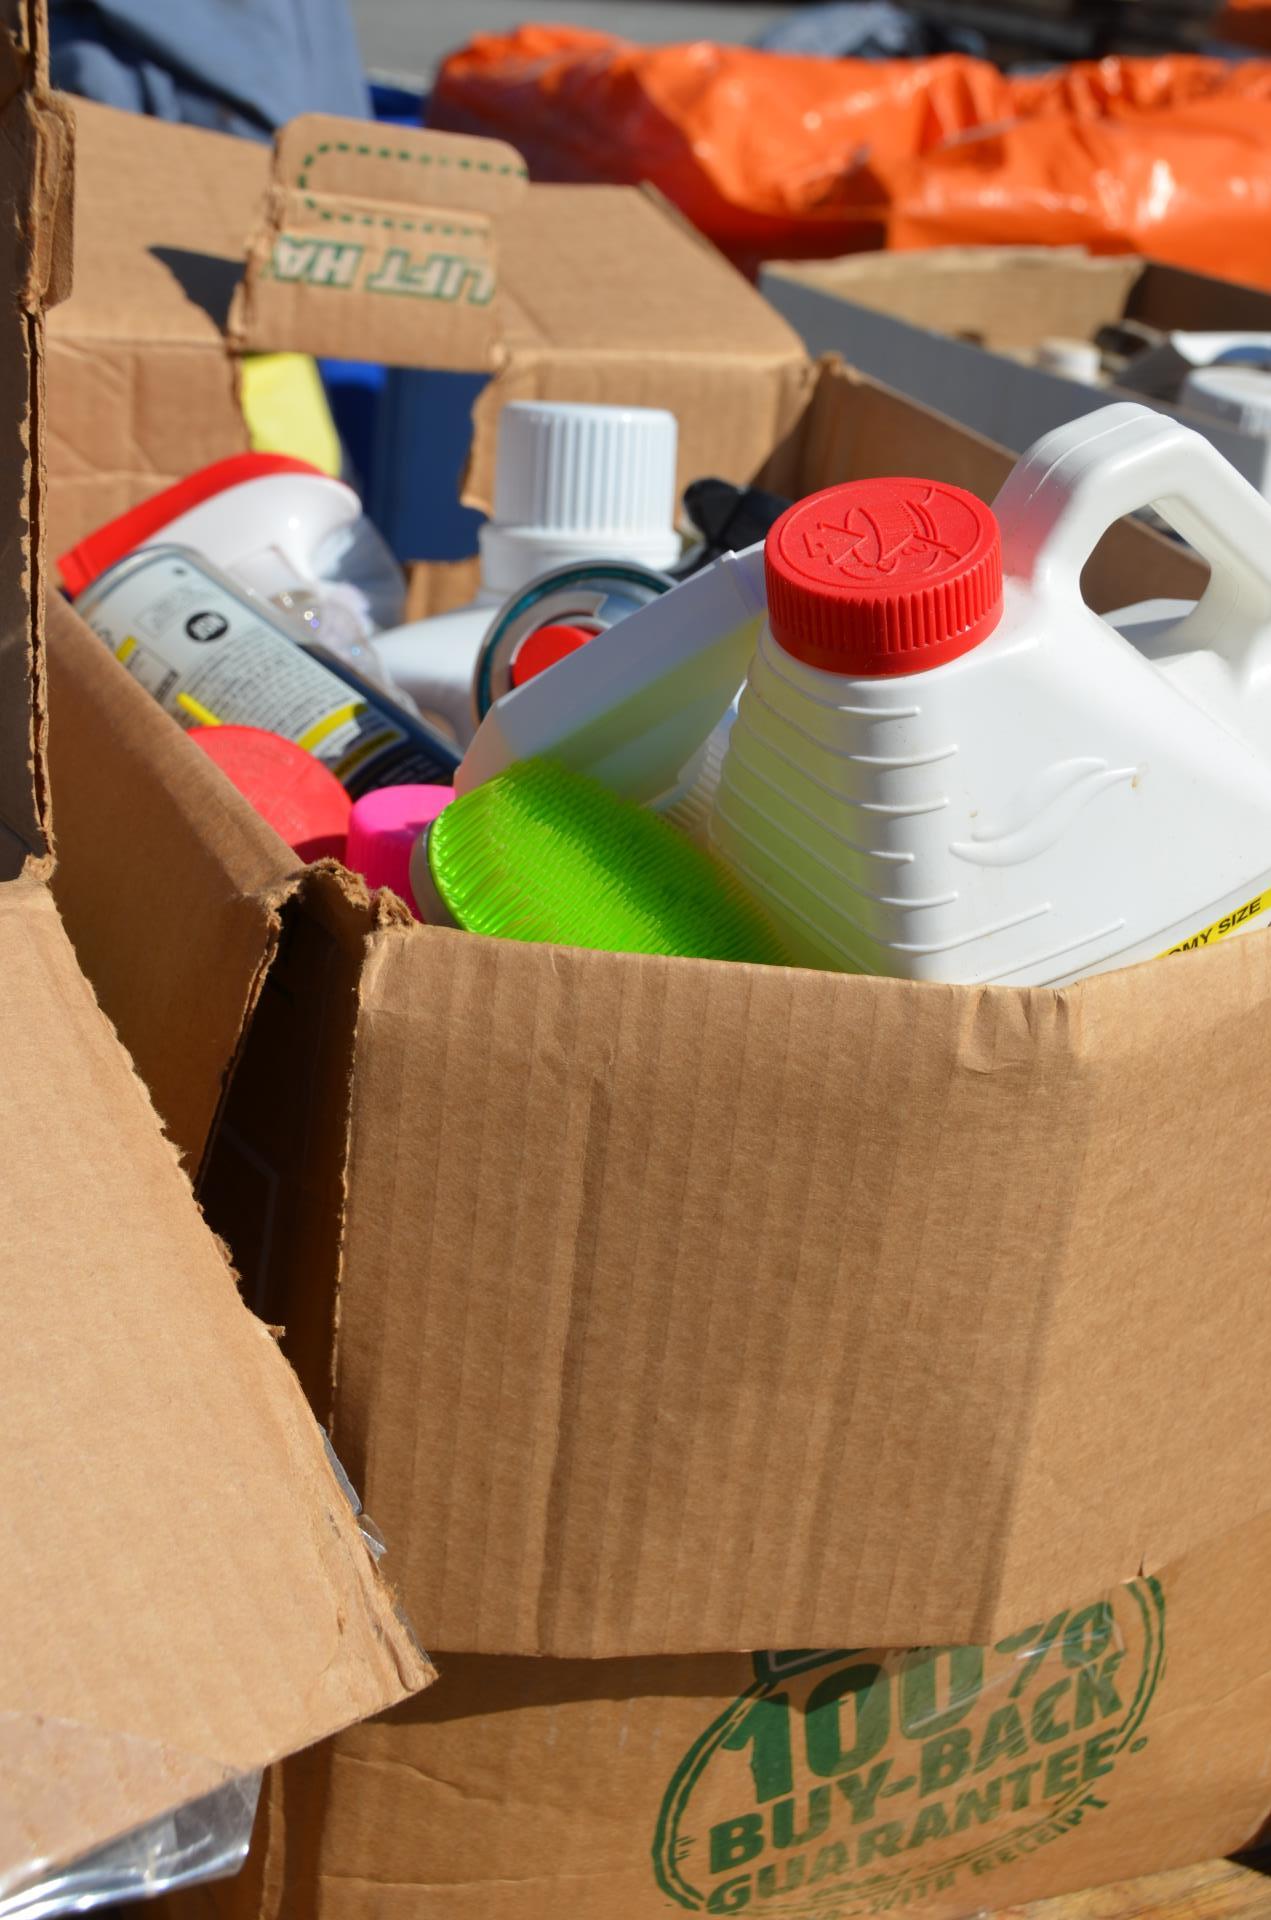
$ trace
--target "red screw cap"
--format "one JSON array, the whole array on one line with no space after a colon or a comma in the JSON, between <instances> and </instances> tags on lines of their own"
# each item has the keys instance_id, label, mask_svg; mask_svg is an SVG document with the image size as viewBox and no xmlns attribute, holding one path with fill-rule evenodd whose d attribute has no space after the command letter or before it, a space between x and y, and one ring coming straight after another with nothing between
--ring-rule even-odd
<instances>
[{"instance_id":1,"label":"red screw cap","mask_svg":"<svg viewBox=\"0 0 1271 1920\"><path fill-rule=\"evenodd\" d=\"M511 678L513 687L520 687L554 664L585 645L596 636L593 629L569 623L553 623L533 630L517 649L511 664Z\"/></svg>"},{"instance_id":2,"label":"red screw cap","mask_svg":"<svg viewBox=\"0 0 1271 1920\"><path fill-rule=\"evenodd\" d=\"M796 503L771 527L764 550L769 620L774 637L787 653L811 666L850 676L895 675L922 670L956 658L993 632L1002 611L1002 572L999 528L992 510L970 493L950 485L918 479L886 478L848 483L823 490Z\"/></svg>"}]
</instances>

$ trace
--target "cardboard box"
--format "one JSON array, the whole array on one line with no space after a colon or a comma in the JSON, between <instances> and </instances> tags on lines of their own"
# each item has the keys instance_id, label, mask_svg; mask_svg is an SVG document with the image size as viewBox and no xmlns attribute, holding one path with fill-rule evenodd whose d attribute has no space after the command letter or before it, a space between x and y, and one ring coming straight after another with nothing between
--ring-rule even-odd
<instances>
[{"instance_id":1,"label":"cardboard box","mask_svg":"<svg viewBox=\"0 0 1271 1920\"><path fill-rule=\"evenodd\" d=\"M839 351L863 370L1020 453L1045 431L1120 398L1151 405L1201 431L1255 486L1269 479L1267 441L1169 404L1154 390L1091 386L1036 368L1010 354L1052 337L1090 339L1103 325L1130 319L1164 330L1271 331L1271 293L1131 256L1094 257L1077 248L940 248L913 253L872 253L826 262L771 262L761 275L761 290L798 331L811 352Z\"/></svg>"},{"instance_id":2,"label":"cardboard box","mask_svg":"<svg viewBox=\"0 0 1271 1920\"><path fill-rule=\"evenodd\" d=\"M1082 1606L1043 1609L993 1647L810 1651L593 1661L440 1656L441 1680L428 1694L277 1769L256 1830L257 1887L242 1920L543 1920L660 1920L683 1911L820 1920L908 1911L946 1920L1209 1858L1253 1844L1271 1811L1271 1624L1262 1598L1271 1572L1271 1519ZM207 1900L177 1903L186 1920L210 1909ZM1130 1912L1157 1911L1148 1887Z\"/></svg>"},{"instance_id":3,"label":"cardboard box","mask_svg":"<svg viewBox=\"0 0 1271 1920\"><path fill-rule=\"evenodd\" d=\"M1040 1608L1157 1565L1262 1510L1269 1456L1261 1253L1259 1034L1270 1021L1266 942L1249 941L1051 993L971 989L533 948L419 928L336 873L293 873L287 854L68 611L52 625L54 784L68 822L63 904L84 960L201 1178L205 1204L283 1323L312 1399L394 1543L396 1571L423 1633L453 1650L580 1657L991 1639ZM837 367L827 367L803 420L774 453L765 478L790 492L900 465L995 491L1010 462L987 444ZM1195 584L1186 555L1132 525L1116 530L1096 567L1103 604ZM204 1143L235 1049L238 1063L212 1151Z\"/></svg>"},{"instance_id":4,"label":"cardboard box","mask_svg":"<svg viewBox=\"0 0 1271 1920\"><path fill-rule=\"evenodd\" d=\"M236 390L239 355L282 348L408 367L481 370L494 376L477 403L468 491L476 505L490 505L496 415L508 398L535 397L667 406L679 417L682 482L710 468L736 480L752 471L798 411L812 375L794 333L731 267L652 197L629 188L527 186L520 157L502 143L306 116L283 129L274 149L74 102L80 152L73 294L50 322L48 526L54 554L158 488L248 444Z\"/></svg>"},{"instance_id":5,"label":"cardboard box","mask_svg":"<svg viewBox=\"0 0 1271 1920\"><path fill-rule=\"evenodd\" d=\"M948 988L486 943L411 925L400 907L331 868L297 872L285 850L63 605L50 613L53 783L67 827L61 898L83 958L268 1314L281 1320L311 1399L391 1526L404 1598L447 1654L442 1688L277 1775L248 1873L196 1909L314 1920L530 1920L768 1909L802 1920L912 1903L947 1915L1242 1845L1266 1817L1267 1362L1262 1244L1263 1050L1271 1035L1271 948L1251 940L1052 992ZM995 493L1010 460L978 437L832 363L767 449L764 481L789 492L905 467ZM1098 606L1198 588L1194 563L1137 527L1119 528L1097 558L1089 589Z\"/></svg>"},{"instance_id":6,"label":"cardboard box","mask_svg":"<svg viewBox=\"0 0 1271 1920\"><path fill-rule=\"evenodd\" d=\"M18 1899L92 1861L98 1892L136 1872L158 1885L181 1845L194 1865L252 1804L253 1779L267 1763L427 1684L432 1672L384 1583L311 1413L269 1330L243 1308L222 1248L207 1229L143 1088L79 969L47 884L53 863L45 736L42 501L43 306L64 294L69 263L71 122L47 89L46 25L37 6L12 5L0 16L0 55L8 81L0 125L0 181L15 219L0 281L0 473L0 823L0 1206L6 1333L0 1348L0 1450L5 1462L0 1603L0 1900Z\"/></svg>"}]
</instances>

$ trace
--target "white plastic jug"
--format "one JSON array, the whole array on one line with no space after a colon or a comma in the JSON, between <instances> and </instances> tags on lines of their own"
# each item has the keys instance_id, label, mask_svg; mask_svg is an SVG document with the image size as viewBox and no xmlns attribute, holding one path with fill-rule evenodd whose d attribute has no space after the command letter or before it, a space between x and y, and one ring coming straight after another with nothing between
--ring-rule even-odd
<instances>
[{"instance_id":1,"label":"white plastic jug","mask_svg":"<svg viewBox=\"0 0 1271 1920\"><path fill-rule=\"evenodd\" d=\"M920 480L863 481L827 490L797 504L773 527L764 552L769 606L725 758L710 829L714 843L771 911L807 964L954 982L1055 983L1266 924L1271 907L1271 508L1204 440L1177 422L1134 405L1116 405L1054 431L1023 456L991 511L961 489ZM1120 516L1150 504L1200 550L1213 569L1205 596L1180 624L1148 636L1152 658L1083 605L1079 575L1101 534Z\"/></svg>"}]
</instances>

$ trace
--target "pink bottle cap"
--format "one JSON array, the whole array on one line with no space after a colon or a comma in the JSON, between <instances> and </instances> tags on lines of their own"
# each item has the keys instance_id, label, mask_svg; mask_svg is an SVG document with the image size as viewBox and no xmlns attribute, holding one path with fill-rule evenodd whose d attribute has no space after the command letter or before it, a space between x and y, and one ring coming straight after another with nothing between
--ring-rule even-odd
<instances>
[{"instance_id":1,"label":"pink bottle cap","mask_svg":"<svg viewBox=\"0 0 1271 1920\"><path fill-rule=\"evenodd\" d=\"M353 871L361 873L372 888L389 887L417 914L409 878L410 851L424 828L435 819L454 796L453 788L442 785L402 785L372 791L354 802L349 821L346 862Z\"/></svg>"},{"instance_id":2,"label":"pink bottle cap","mask_svg":"<svg viewBox=\"0 0 1271 1920\"><path fill-rule=\"evenodd\" d=\"M344 788L321 762L299 745L267 730L238 725L192 727L188 734L221 769L256 810L303 860L344 857L351 802Z\"/></svg>"}]
</instances>

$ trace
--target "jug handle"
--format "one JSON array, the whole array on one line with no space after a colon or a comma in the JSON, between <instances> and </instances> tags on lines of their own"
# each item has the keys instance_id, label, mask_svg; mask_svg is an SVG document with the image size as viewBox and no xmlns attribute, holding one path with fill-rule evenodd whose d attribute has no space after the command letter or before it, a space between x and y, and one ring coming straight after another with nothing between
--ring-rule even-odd
<instances>
[{"instance_id":1,"label":"jug handle","mask_svg":"<svg viewBox=\"0 0 1271 1920\"><path fill-rule=\"evenodd\" d=\"M1081 570L1103 534L1121 517L1150 505L1209 562L1212 578L1187 624L1189 642L1237 657L1271 622L1271 506L1203 436L1174 419L1141 406L1122 403L1099 410L1048 433L1022 457L993 503L1001 528L1004 572L1029 582L1039 595L1078 595Z\"/></svg>"}]
</instances>

